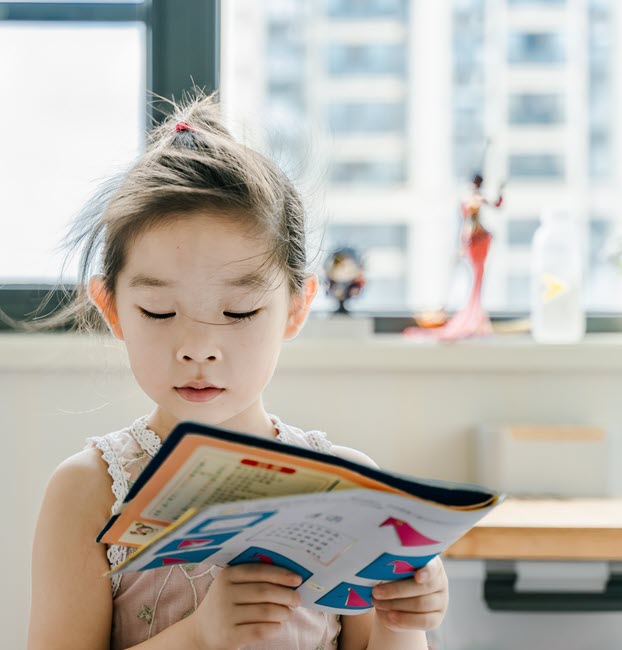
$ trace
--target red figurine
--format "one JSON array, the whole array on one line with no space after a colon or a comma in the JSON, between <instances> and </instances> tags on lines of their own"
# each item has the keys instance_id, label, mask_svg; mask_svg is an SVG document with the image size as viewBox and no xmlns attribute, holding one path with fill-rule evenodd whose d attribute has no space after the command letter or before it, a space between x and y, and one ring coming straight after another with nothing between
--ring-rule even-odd
<instances>
[{"instance_id":1,"label":"red figurine","mask_svg":"<svg viewBox=\"0 0 622 650\"><path fill-rule=\"evenodd\" d=\"M467 305L444 324L431 330L414 327L407 328L403 333L409 336L432 338L443 340L454 340L477 335L486 335L492 333L490 319L481 304L481 295L485 263L493 235L480 222L480 211L483 204L497 208L501 206L503 199L501 185L496 200L490 201L483 196L481 189L483 178L480 174L475 174L469 194L461 203L461 213L464 220L461 233L461 253L467 257L473 269L473 286Z\"/></svg>"}]
</instances>

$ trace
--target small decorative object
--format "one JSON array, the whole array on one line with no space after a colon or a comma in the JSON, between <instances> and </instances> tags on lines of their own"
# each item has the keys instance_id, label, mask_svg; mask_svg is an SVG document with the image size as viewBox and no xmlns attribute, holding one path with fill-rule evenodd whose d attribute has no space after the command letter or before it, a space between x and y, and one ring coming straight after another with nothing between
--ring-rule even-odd
<instances>
[{"instance_id":1,"label":"small decorative object","mask_svg":"<svg viewBox=\"0 0 622 650\"><path fill-rule=\"evenodd\" d=\"M444 309L433 310L422 312L414 317L415 322L418 327L426 329L431 329L444 326L448 320L448 316Z\"/></svg>"},{"instance_id":2,"label":"small decorative object","mask_svg":"<svg viewBox=\"0 0 622 650\"><path fill-rule=\"evenodd\" d=\"M455 340L477 335L486 335L492 333L490 319L481 306L481 293L485 263L493 236L480 222L480 210L483 205L499 208L503 200L502 190L504 184L500 186L497 197L491 200L485 198L481 190L484 178L478 173L473 178L469 193L461 203L461 212L463 219L463 225L461 233L461 253L467 257L473 269L473 286L467 305L441 326L433 328L411 327L405 329L404 334L408 336L434 338L441 340Z\"/></svg>"},{"instance_id":3,"label":"small decorative object","mask_svg":"<svg viewBox=\"0 0 622 650\"><path fill-rule=\"evenodd\" d=\"M365 284L364 269L361 255L352 247L342 247L333 251L327 258L324 264L324 270L326 278L326 290L328 294L336 299L340 303L335 313L342 314L348 314L349 312L346 306L347 301L359 295Z\"/></svg>"}]
</instances>

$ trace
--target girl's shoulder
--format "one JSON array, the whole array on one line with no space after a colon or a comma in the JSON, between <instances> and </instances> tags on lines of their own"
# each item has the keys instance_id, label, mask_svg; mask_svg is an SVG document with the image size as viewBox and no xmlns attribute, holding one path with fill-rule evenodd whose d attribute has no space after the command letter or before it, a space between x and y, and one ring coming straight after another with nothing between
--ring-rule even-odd
<instances>
[{"instance_id":1,"label":"girl's shoulder","mask_svg":"<svg viewBox=\"0 0 622 650\"><path fill-rule=\"evenodd\" d=\"M345 446L337 445L333 445L332 449L332 453L341 458L363 465L375 468L379 467L375 461L366 454L356 449Z\"/></svg>"},{"instance_id":2,"label":"girl's shoulder","mask_svg":"<svg viewBox=\"0 0 622 650\"><path fill-rule=\"evenodd\" d=\"M284 442L298 446L307 447L319 452L328 453L360 464L377 468L378 466L371 458L364 453L358 450L353 448L332 443L325 432L317 430L312 430L306 431L292 425L283 423L277 416L271 416L278 431L278 439Z\"/></svg>"},{"instance_id":3,"label":"girl's shoulder","mask_svg":"<svg viewBox=\"0 0 622 650\"><path fill-rule=\"evenodd\" d=\"M59 503L64 503L66 508L75 500L76 510L80 511L82 516L98 524L105 521L109 518L114 498L110 488L110 479L107 465L96 448L87 448L67 458L57 466L48 482L46 494L57 494Z\"/></svg>"}]
</instances>

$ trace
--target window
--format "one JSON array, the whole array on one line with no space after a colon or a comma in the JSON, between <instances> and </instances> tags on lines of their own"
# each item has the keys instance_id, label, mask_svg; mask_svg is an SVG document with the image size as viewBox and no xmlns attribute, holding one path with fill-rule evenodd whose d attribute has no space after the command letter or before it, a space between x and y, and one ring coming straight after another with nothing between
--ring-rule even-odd
<instances>
[{"instance_id":1,"label":"window","mask_svg":"<svg viewBox=\"0 0 622 650\"><path fill-rule=\"evenodd\" d=\"M546 154L511 154L509 157L509 174L512 179L523 180L550 180L563 179L564 173L564 166L563 159L560 155Z\"/></svg>"},{"instance_id":2,"label":"window","mask_svg":"<svg viewBox=\"0 0 622 650\"><path fill-rule=\"evenodd\" d=\"M517 296L517 300L524 304L530 304L531 294L531 276L525 273L518 274L512 273L508 275L508 284L507 291L513 295Z\"/></svg>"},{"instance_id":3,"label":"window","mask_svg":"<svg viewBox=\"0 0 622 650\"><path fill-rule=\"evenodd\" d=\"M208 90L215 88L217 79L216 20L217 3L201 0L188 0L173 26L164 14L162 0L46 2L3 2L0 14L0 83L8 100L0 108L0 121L5 125L0 160L0 176L3 180L0 206L5 228L10 224L10 237L0 237L0 305L11 317L22 318L34 311L50 286L58 283L63 257L55 252L71 219L102 179L127 167L143 147L147 128L160 115L147 100L147 90L163 97L181 96L181 90L191 87L192 81ZM78 267L74 259L61 280L71 288Z\"/></svg>"},{"instance_id":4,"label":"window","mask_svg":"<svg viewBox=\"0 0 622 650\"><path fill-rule=\"evenodd\" d=\"M494 199L499 183L507 181L501 210L486 209L482 218L494 234L483 294L488 309L523 312L527 309L523 279L529 275L528 245L545 199L582 206L586 241L602 249L622 224L611 197L617 196L615 161L622 159L620 121L616 119L616 46L622 37L614 0L586 0L580 3L551 0L508 0L507 11L497 12L498 3L470 0L436 3L419 0L229 0L220 4L204 0L184 0L185 11L168 20L158 10L161 0L146 2L81 2L69 3L10 2L0 21L0 80L11 97L23 88L6 61L8 47L26 47L27 37L16 39L11 34L48 33L115 33L119 43L132 44L123 70L112 52L110 70L139 82L118 82L108 119L120 118L113 134L127 149L116 148L74 168L85 176L84 187L57 200L50 185L19 187L32 211L23 223L36 224L29 246L54 218L57 230L69 218L86 186L115 165L127 164L141 145L141 107L137 84L163 95L177 94L201 76L189 64L212 70L211 87L217 86L217 55L222 50L221 90L226 117L233 131L277 160L302 188L312 226L325 219L345 237L371 248L379 228L397 228L401 246L385 246L371 257L394 270L371 275L364 304L366 309L386 309L385 295L393 307L407 314L422 307L424 293L437 305L463 306L471 281L466 265L458 259L459 201L473 172L484 173L484 193ZM586 305L593 309L622 310L622 293L617 272L605 258L587 254ZM28 74L46 74L58 84L77 78L79 61L57 73L42 61ZM108 36L94 37L83 50L104 83L107 77L96 51ZM0 197L2 209L21 217L26 209L11 191ZM47 250L36 253L54 281L58 271ZM11 156L3 149L0 159L4 176L12 179ZM54 125L58 101L36 119ZM39 157L38 169L27 169L31 178L51 167L50 158ZM44 279L33 263L26 269L32 282ZM221 7L222 23L204 9L215 4ZM222 37L220 48L206 33L207 26ZM80 123L80 131L96 141L100 135ZM71 161L86 155L74 141ZM162 48L162 30L174 43ZM60 131L48 130L56 144ZM75 182L63 177L63 188ZM9 120L8 103L2 118ZM87 74L79 83L91 84Z\"/></svg>"},{"instance_id":5,"label":"window","mask_svg":"<svg viewBox=\"0 0 622 650\"><path fill-rule=\"evenodd\" d=\"M512 219L508 222L507 235L508 245L513 248L522 247L531 247L533 236L540 223L539 218L526 218L524 219Z\"/></svg>"},{"instance_id":6,"label":"window","mask_svg":"<svg viewBox=\"0 0 622 650\"><path fill-rule=\"evenodd\" d=\"M589 224L589 254L590 262L594 265L602 263L605 259L606 251L606 244L609 238L613 233L613 225L610 219L599 217L591 217Z\"/></svg>"},{"instance_id":7,"label":"window","mask_svg":"<svg viewBox=\"0 0 622 650\"><path fill-rule=\"evenodd\" d=\"M307 193L314 225L324 220L364 247L374 243L357 238L358 228L383 225L383 218L401 222L408 247L387 247L381 255L405 266L404 275L372 279L366 289L365 308L382 310L382 295L405 296L400 308L405 314L429 305L464 306L472 280L467 266L459 256L459 201L474 172L484 173L483 192L493 200L500 182L507 181L502 208L483 210L483 220L494 234L483 291L484 305L493 310L523 312L529 308L530 243L546 200L583 206L587 240L587 214L598 210L617 192L613 162L621 157L619 125L614 115L615 43L622 39L612 0L586 0L580 4L559 0L509 0L501 12L497 2L465 0L437 3L414 0L326 0L316 3L299 0L270 0L252 4L255 41L247 36L248 48L241 47L240 35L249 25L248 1L229 0L223 20L230 38L223 41L223 57L228 63L223 91L232 124L242 122L271 155L282 161ZM586 289L586 305L602 305L608 287L610 309L621 307L622 295L609 273ZM588 261L590 271L608 266L592 256ZM257 124L248 107L267 119L267 124ZM282 52L280 65L269 62L276 52ZM622 217L600 215L614 225ZM590 289L598 290L598 300L591 303ZM577 184L577 174L595 182Z\"/></svg>"},{"instance_id":8,"label":"window","mask_svg":"<svg viewBox=\"0 0 622 650\"><path fill-rule=\"evenodd\" d=\"M325 0L326 10L328 16L338 19L362 19L371 20L379 18L396 18L401 19L405 18L408 4L407 0Z\"/></svg>"},{"instance_id":9,"label":"window","mask_svg":"<svg viewBox=\"0 0 622 650\"><path fill-rule=\"evenodd\" d=\"M522 93L509 95L509 123L513 125L553 125L561 123L564 118L563 102L564 98L559 94L543 94Z\"/></svg>"},{"instance_id":10,"label":"window","mask_svg":"<svg viewBox=\"0 0 622 650\"><path fill-rule=\"evenodd\" d=\"M513 64L531 65L534 64L556 64L564 62L565 58L565 53L564 42L561 34L555 33L530 33L516 32L510 34L508 40L508 63Z\"/></svg>"},{"instance_id":11,"label":"window","mask_svg":"<svg viewBox=\"0 0 622 650\"><path fill-rule=\"evenodd\" d=\"M338 161L331 165L330 181L336 185L369 186L387 186L399 184L405 182L405 167L402 161L396 160L383 161L379 160L373 161L355 160L357 161Z\"/></svg>"},{"instance_id":12,"label":"window","mask_svg":"<svg viewBox=\"0 0 622 650\"><path fill-rule=\"evenodd\" d=\"M588 28L589 56L588 61L589 77L588 86L589 100L588 104L589 126L589 173L592 179L602 181L608 179L612 161L611 141L612 137L611 126L613 118L611 108L613 104L611 91L612 77L612 62L611 57L613 32L611 27L612 9L607 2L592 2L589 9Z\"/></svg>"},{"instance_id":13,"label":"window","mask_svg":"<svg viewBox=\"0 0 622 650\"><path fill-rule=\"evenodd\" d=\"M484 122L486 90L485 83L485 56L486 38L485 25L486 21L485 4L482 0L465 0L456 4L452 17L452 51L451 55L452 75L452 118L453 172L456 178L463 180L469 176L481 166L486 137Z\"/></svg>"},{"instance_id":14,"label":"window","mask_svg":"<svg viewBox=\"0 0 622 650\"><path fill-rule=\"evenodd\" d=\"M615 242L615 250L619 251L622 247L622 232L615 219L601 214L590 215L589 223L587 248L588 264L588 271L586 276L585 291L586 305L590 310L610 312L622 310L622 267L618 265L619 261L615 263L608 257L612 251L610 243Z\"/></svg>"},{"instance_id":15,"label":"window","mask_svg":"<svg viewBox=\"0 0 622 650\"><path fill-rule=\"evenodd\" d=\"M566 0L508 0L508 4L511 6L520 6L524 5L529 6L529 5L542 7L551 6L563 6L566 4Z\"/></svg>"},{"instance_id":16,"label":"window","mask_svg":"<svg viewBox=\"0 0 622 650\"><path fill-rule=\"evenodd\" d=\"M346 76L372 76L383 75L404 76L406 68L406 50L403 45L395 44L377 44L372 43L363 45L335 44L329 45L327 49L327 65L329 73L335 77Z\"/></svg>"},{"instance_id":17,"label":"window","mask_svg":"<svg viewBox=\"0 0 622 650\"><path fill-rule=\"evenodd\" d=\"M13 126L5 130L0 158L0 174L5 189L0 195L0 213L13 216L12 234L0 242L0 277L4 282L27 281L32 282L55 281L62 259L52 253L71 218L94 189L96 179L106 177L132 161L142 147L146 125L146 101L143 56L145 49L145 29L142 23L117 24L31 23L0 23L0 76L3 85L20 101L0 103L0 123ZM67 281L75 281L77 267L76 262L68 271ZM8 64L20 60L20 66Z\"/></svg>"},{"instance_id":18,"label":"window","mask_svg":"<svg viewBox=\"0 0 622 650\"><path fill-rule=\"evenodd\" d=\"M337 134L380 133L403 132L405 128L405 112L403 103L376 102L372 103L349 102L345 103L333 104L328 107L328 122L331 129Z\"/></svg>"}]
</instances>

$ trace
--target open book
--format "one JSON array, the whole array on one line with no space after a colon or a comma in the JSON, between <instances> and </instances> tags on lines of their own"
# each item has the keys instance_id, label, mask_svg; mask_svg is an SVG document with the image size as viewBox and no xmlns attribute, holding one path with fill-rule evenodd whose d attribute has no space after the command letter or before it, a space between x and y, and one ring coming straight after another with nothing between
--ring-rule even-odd
<instances>
[{"instance_id":1,"label":"open book","mask_svg":"<svg viewBox=\"0 0 622 650\"><path fill-rule=\"evenodd\" d=\"M351 614L371 609L371 590L378 582L406 578L456 541L503 499L502 495L478 486L417 478L383 471L326 454L266 439L190 422L182 422L174 429L131 488L119 513L114 515L99 534L97 541L134 547L135 551L109 574L147 570L177 564L197 564L209 558L209 563L224 566L248 562L267 562L288 568L302 576L303 582L299 589L303 605L329 612Z\"/></svg>"}]
</instances>

